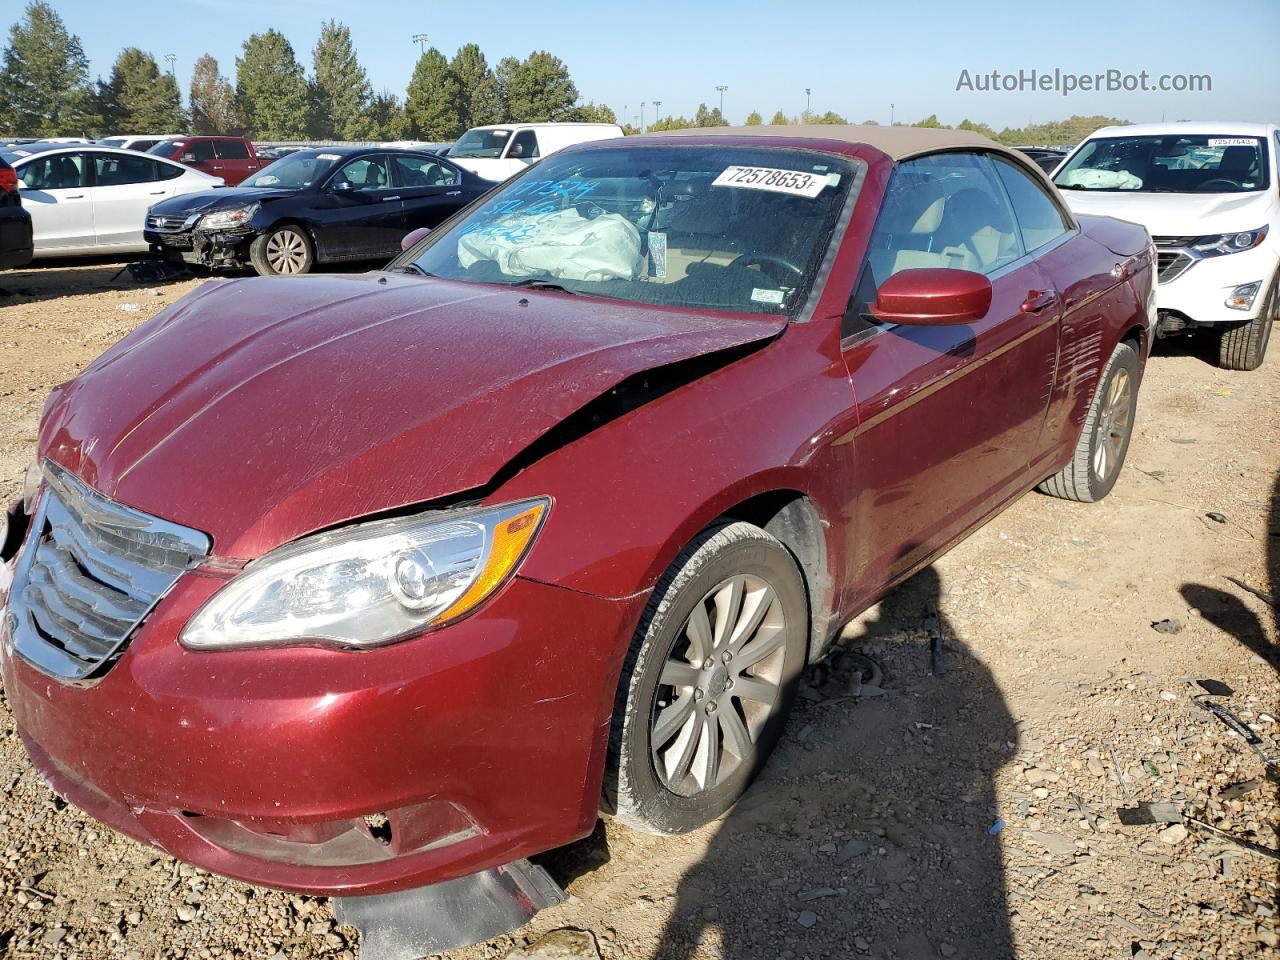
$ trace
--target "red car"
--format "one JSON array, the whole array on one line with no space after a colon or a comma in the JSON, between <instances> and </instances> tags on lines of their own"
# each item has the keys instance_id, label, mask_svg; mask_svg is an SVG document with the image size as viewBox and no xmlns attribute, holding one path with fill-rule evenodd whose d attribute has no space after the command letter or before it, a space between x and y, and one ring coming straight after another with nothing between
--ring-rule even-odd
<instances>
[{"instance_id":1,"label":"red car","mask_svg":"<svg viewBox=\"0 0 1280 960\"><path fill-rule=\"evenodd\" d=\"M30 490L11 515L12 584L1 653L6 694L33 762L58 792L114 828L202 867L258 884L329 895L382 894L480 872L588 835L601 811L642 830L672 835L705 824L731 807L777 742L805 665L822 656L842 625L1032 488L1083 502L1106 496L1123 464L1152 333L1152 245L1141 226L1073 215L1031 161L975 134L903 128L751 128L602 141L562 150L484 196L374 274L212 281L141 326L54 393L44 412Z\"/></svg>"},{"instance_id":2,"label":"red car","mask_svg":"<svg viewBox=\"0 0 1280 960\"><path fill-rule=\"evenodd\" d=\"M183 164L205 173L222 178L227 186L234 186L264 166L253 145L247 138L227 136L191 136L160 142L146 151Z\"/></svg>"}]
</instances>

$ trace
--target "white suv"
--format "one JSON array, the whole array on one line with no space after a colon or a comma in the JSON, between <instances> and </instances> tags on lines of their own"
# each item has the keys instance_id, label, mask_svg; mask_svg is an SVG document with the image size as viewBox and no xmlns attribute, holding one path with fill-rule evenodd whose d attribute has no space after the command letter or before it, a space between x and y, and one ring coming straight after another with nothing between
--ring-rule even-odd
<instances>
[{"instance_id":1,"label":"white suv","mask_svg":"<svg viewBox=\"0 0 1280 960\"><path fill-rule=\"evenodd\" d=\"M1220 364L1228 369L1251 370L1262 364L1273 323L1280 312L1280 131L1275 124L1180 122L1106 127L1084 140L1055 171L1053 180L1075 213L1110 215L1146 226L1157 247L1159 270L1157 300L1160 336L1203 328L1220 332Z\"/></svg>"}]
</instances>

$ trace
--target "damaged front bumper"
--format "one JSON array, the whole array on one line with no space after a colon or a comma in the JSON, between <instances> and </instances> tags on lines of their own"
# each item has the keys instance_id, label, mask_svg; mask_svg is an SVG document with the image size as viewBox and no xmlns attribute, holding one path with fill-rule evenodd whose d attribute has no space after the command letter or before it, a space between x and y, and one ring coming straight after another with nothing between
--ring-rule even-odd
<instances>
[{"instance_id":1,"label":"damaged front bumper","mask_svg":"<svg viewBox=\"0 0 1280 960\"><path fill-rule=\"evenodd\" d=\"M494 868L589 834L597 816L612 688L620 661L619 637L628 637L645 599L609 600L516 577L472 617L442 630L364 653L306 647L195 653L177 643L182 626L225 580L196 570L180 577L104 675L81 683L61 683L15 654L7 614L0 619L0 675L21 736L33 763L56 792L114 829L203 868L255 884L321 895L369 896L432 884Z\"/></svg>"},{"instance_id":2,"label":"damaged front bumper","mask_svg":"<svg viewBox=\"0 0 1280 960\"><path fill-rule=\"evenodd\" d=\"M249 228L241 229L204 231L191 224L176 232L144 231L144 237L150 248L152 255L157 258L213 268L240 268L249 262L251 245L257 234Z\"/></svg>"}]
</instances>

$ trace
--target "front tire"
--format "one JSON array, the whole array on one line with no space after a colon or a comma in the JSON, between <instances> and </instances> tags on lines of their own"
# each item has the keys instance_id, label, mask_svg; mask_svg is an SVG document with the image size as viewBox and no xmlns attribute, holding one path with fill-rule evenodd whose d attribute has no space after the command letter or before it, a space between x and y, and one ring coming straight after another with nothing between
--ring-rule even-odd
<instances>
[{"instance_id":1,"label":"front tire","mask_svg":"<svg viewBox=\"0 0 1280 960\"><path fill-rule=\"evenodd\" d=\"M604 805L615 819L641 831L663 835L681 834L711 822L728 811L759 772L781 735L804 669L809 628L806 592L796 561L779 541L753 524L733 522L708 529L686 547L660 580L644 612L625 663L617 696L606 764Z\"/></svg>"},{"instance_id":2,"label":"front tire","mask_svg":"<svg viewBox=\"0 0 1280 960\"><path fill-rule=\"evenodd\" d=\"M1070 462L1060 471L1042 482L1037 488L1043 493L1079 502L1095 502L1105 497L1113 488L1124 462L1131 437L1136 412L1139 364L1137 352L1129 342L1122 342L1116 347L1103 372L1099 386L1094 396Z\"/></svg>"},{"instance_id":3,"label":"front tire","mask_svg":"<svg viewBox=\"0 0 1280 960\"><path fill-rule=\"evenodd\" d=\"M254 239L250 248L250 258L255 271L261 276L286 276L307 274L314 265L314 248L308 235L299 225L287 224Z\"/></svg>"},{"instance_id":4,"label":"front tire","mask_svg":"<svg viewBox=\"0 0 1280 960\"><path fill-rule=\"evenodd\" d=\"M1226 370L1253 371L1262 365L1273 327L1280 314L1280 269L1271 284L1258 316L1252 320L1233 325L1222 332L1219 344L1219 366Z\"/></svg>"}]
</instances>

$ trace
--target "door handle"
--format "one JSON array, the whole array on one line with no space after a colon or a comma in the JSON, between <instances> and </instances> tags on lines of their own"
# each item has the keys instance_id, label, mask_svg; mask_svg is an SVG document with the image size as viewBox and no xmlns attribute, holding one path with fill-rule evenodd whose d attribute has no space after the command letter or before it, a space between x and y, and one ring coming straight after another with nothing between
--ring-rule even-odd
<instances>
[{"instance_id":1,"label":"door handle","mask_svg":"<svg viewBox=\"0 0 1280 960\"><path fill-rule=\"evenodd\" d=\"M64 199L70 200L71 199L82 199L86 195L67 195Z\"/></svg>"},{"instance_id":2,"label":"door handle","mask_svg":"<svg viewBox=\"0 0 1280 960\"><path fill-rule=\"evenodd\" d=\"M164 189L160 191L151 191L148 195L155 196L163 196L165 193Z\"/></svg>"},{"instance_id":3,"label":"door handle","mask_svg":"<svg viewBox=\"0 0 1280 960\"><path fill-rule=\"evenodd\" d=\"M382 201L385 202L397 201L401 200L401 197L397 195L393 196L382 197Z\"/></svg>"},{"instance_id":4,"label":"door handle","mask_svg":"<svg viewBox=\"0 0 1280 960\"><path fill-rule=\"evenodd\" d=\"M1056 294L1051 291L1030 291L1021 306L1022 313L1038 313L1053 305L1056 301Z\"/></svg>"},{"instance_id":5,"label":"door handle","mask_svg":"<svg viewBox=\"0 0 1280 960\"><path fill-rule=\"evenodd\" d=\"M460 190L454 190L452 191L447 191L445 195L448 196L460 196L463 192Z\"/></svg>"},{"instance_id":6,"label":"door handle","mask_svg":"<svg viewBox=\"0 0 1280 960\"><path fill-rule=\"evenodd\" d=\"M211 165L211 169L216 170L222 170L223 168L222 166L216 165Z\"/></svg>"}]
</instances>

